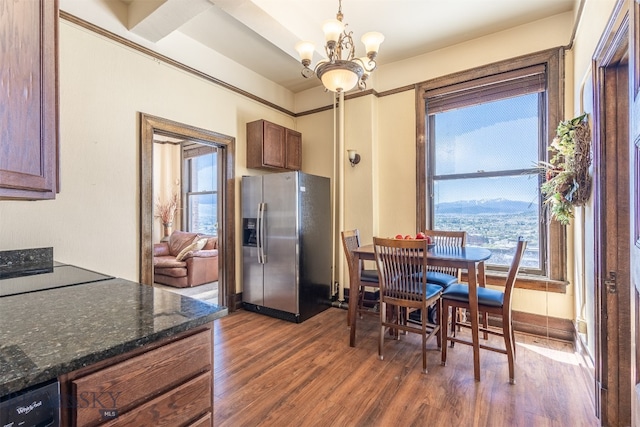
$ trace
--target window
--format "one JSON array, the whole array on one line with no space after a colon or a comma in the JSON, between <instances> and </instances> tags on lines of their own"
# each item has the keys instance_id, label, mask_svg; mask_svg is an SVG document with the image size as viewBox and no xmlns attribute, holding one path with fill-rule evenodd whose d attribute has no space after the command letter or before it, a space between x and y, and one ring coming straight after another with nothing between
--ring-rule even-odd
<instances>
[{"instance_id":1,"label":"window","mask_svg":"<svg viewBox=\"0 0 640 427\"><path fill-rule=\"evenodd\" d=\"M467 244L487 247L492 250L489 269L506 271L511 261L518 236L523 236L529 243L521 265L524 272L564 280L564 231L548 219L539 190L542 178L536 166L540 160L547 160L547 147L553 138L560 108L559 87L559 53L554 51L488 66L430 81L418 87L418 177L425 177L418 182L418 227L425 228L468 231Z\"/></svg>"},{"instance_id":2,"label":"window","mask_svg":"<svg viewBox=\"0 0 640 427\"><path fill-rule=\"evenodd\" d=\"M218 222L218 202L217 181L218 177L217 154L215 147L197 145L184 148L185 176L185 188L186 230L208 235L217 236Z\"/></svg>"}]
</instances>

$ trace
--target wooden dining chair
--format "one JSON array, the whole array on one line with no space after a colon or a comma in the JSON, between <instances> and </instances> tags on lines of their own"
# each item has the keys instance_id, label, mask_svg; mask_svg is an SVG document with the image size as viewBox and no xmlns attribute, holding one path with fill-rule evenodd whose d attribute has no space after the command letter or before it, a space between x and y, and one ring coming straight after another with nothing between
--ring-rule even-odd
<instances>
[{"instance_id":1,"label":"wooden dining chair","mask_svg":"<svg viewBox=\"0 0 640 427\"><path fill-rule=\"evenodd\" d=\"M467 235L466 231L430 230L425 230L424 234L432 239L430 241L440 247L451 248L458 248L466 246ZM429 265L427 275L427 282L441 286L445 288L453 284L461 282L462 272L460 268L445 267ZM435 307L428 308L428 319L433 323L439 322L435 314ZM421 315L421 311L414 311L410 316L410 320L418 321Z\"/></svg>"},{"instance_id":2,"label":"wooden dining chair","mask_svg":"<svg viewBox=\"0 0 640 427\"><path fill-rule=\"evenodd\" d=\"M431 238L431 242L440 247L457 248L464 247L466 244L467 235L466 231L427 230L423 233ZM432 283L441 285L445 288L450 285L461 281L461 276L462 272L460 268L432 266L431 264L427 277L427 281Z\"/></svg>"},{"instance_id":3,"label":"wooden dining chair","mask_svg":"<svg viewBox=\"0 0 640 427\"><path fill-rule=\"evenodd\" d=\"M504 292L482 287L477 287L478 307L478 313L490 313L501 317L502 327L498 328L490 326L485 321L483 325L479 325L479 332L504 337L504 348L486 344L473 343L465 339L456 337L456 325L471 328L469 323L458 323L453 315L450 328L448 328L448 308L469 310L469 290L468 285L457 284L449 286L442 294L442 312L441 327L444 332L442 347L441 361L442 365L446 365L447 349L447 342L451 342L451 347L457 342L473 346L474 354L481 349L498 352L507 355L509 372L509 382L515 385L515 341L512 320L512 295L521 260L527 244L525 240L519 238L514 256L506 279Z\"/></svg>"},{"instance_id":4,"label":"wooden dining chair","mask_svg":"<svg viewBox=\"0 0 640 427\"><path fill-rule=\"evenodd\" d=\"M378 314L374 307L379 303L378 290L379 286L378 281L378 273L376 269L364 269L364 263L358 266L353 253L354 250L360 247L360 238L358 229L346 230L341 232L342 243L347 263L349 273L350 283L354 283L358 278L359 275L360 286L356 295L349 294L349 298L358 298L357 313L362 319L362 314ZM367 287L376 289L372 292L365 291ZM347 320L349 327L350 315ZM373 297L366 298L368 295Z\"/></svg>"},{"instance_id":5,"label":"wooden dining chair","mask_svg":"<svg viewBox=\"0 0 640 427\"><path fill-rule=\"evenodd\" d=\"M374 237L374 250L376 263L380 279L380 311L379 356L383 361L384 339L388 328L395 332L394 336L399 339L401 331L421 334L422 340L422 358L423 372L427 374L426 356L427 352L426 347L427 341L435 335L440 346L440 325L428 322L427 316L422 316L419 326L402 320L406 318L406 311L418 309L425 313L428 306L435 304L440 318L440 296L442 292L442 287L427 283L425 273L428 267L427 246L426 240L406 240L378 238Z\"/></svg>"}]
</instances>

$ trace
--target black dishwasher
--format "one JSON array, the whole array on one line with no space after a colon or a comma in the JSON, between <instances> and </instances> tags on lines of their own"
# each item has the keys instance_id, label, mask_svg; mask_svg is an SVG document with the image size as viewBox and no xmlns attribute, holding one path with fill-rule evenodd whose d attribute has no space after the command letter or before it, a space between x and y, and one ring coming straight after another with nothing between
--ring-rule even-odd
<instances>
[{"instance_id":1,"label":"black dishwasher","mask_svg":"<svg viewBox=\"0 0 640 427\"><path fill-rule=\"evenodd\" d=\"M60 427L60 393L58 380L51 380L5 396L0 397L0 427ZM71 265L55 262L50 268L45 271L34 274L19 275L0 280L0 298L9 298L22 294L69 286L82 285L109 279L113 277ZM32 367L28 365L30 360L18 345L0 343L0 373L18 369L29 371Z\"/></svg>"},{"instance_id":2,"label":"black dishwasher","mask_svg":"<svg viewBox=\"0 0 640 427\"><path fill-rule=\"evenodd\" d=\"M40 385L24 391L6 396L0 402L0 426L5 427L60 427L60 398L59 383L55 381L46 384Z\"/></svg>"}]
</instances>

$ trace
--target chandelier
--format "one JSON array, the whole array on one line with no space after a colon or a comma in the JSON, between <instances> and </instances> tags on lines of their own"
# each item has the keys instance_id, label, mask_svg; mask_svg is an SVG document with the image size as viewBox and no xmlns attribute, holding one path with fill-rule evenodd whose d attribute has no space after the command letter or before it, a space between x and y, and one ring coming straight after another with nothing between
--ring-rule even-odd
<instances>
[{"instance_id":1,"label":"chandelier","mask_svg":"<svg viewBox=\"0 0 640 427\"><path fill-rule=\"evenodd\" d=\"M378 32L369 32L363 35L361 39L365 46L367 52L365 57L355 57L355 47L352 36L352 31L347 32L341 8L341 0L339 0L339 6L336 18L324 22L323 27L326 42L325 49L327 58L322 60L312 70L310 66L315 48L312 42L304 41L298 42L295 47L299 54L303 65L302 76L308 78L315 74L322 82L326 90L334 92L346 92L357 86L363 91L366 87L366 80L376 67L375 59L380 45L384 40L384 36Z\"/></svg>"}]
</instances>

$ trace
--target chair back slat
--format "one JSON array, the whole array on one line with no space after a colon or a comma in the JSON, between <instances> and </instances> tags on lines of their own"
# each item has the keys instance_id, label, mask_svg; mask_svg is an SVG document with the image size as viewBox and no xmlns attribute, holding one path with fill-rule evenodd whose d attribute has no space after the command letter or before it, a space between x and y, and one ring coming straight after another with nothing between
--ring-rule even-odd
<instances>
[{"instance_id":1,"label":"chair back slat","mask_svg":"<svg viewBox=\"0 0 640 427\"><path fill-rule=\"evenodd\" d=\"M505 287L503 305L505 311L510 311L513 291L521 262L523 256L527 246L527 242L521 236L517 243L516 250L510 266L505 284Z\"/></svg>"},{"instance_id":2,"label":"chair back slat","mask_svg":"<svg viewBox=\"0 0 640 427\"><path fill-rule=\"evenodd\" d=\"M466 246L467 231L428 230L424 230L424 234L430 237L433 243L434 243L438 246L456 248ZM459 282L461 280L461 269L450 267L443 267L429 266L429 271L435 271L451 275L457 277Z\"/></svg>"},{"instance_id":3,"label":"chair back slat","mask_svg":"<svg viewBox=\"0 0 640 427\"><path fill-rule=\"evenodd\" d=\"M344 252L347 260L347 265L349 273L350 283L354 280L354 275L359 274L359 270L355 263L355 258L353 254L353 251L360 247L360 238L358 228L353 230L346 230L341 232L341 234Z\"/></svg>"},{"instance_id":4,"label":"chair back slat","mask_svg":"<svg viewBox=\"0 0 640 427\"><path fill-rule=\"evenodd\" d=\"M390 299L406 300L418 303L423 302L426 288L426 274L421 274L426 271L427 263L426 251L427 243L423 240L403 240L374 238L374 248L377 265L381 280L380 285L381 300Z\"/></svg>"}]
</instances>

